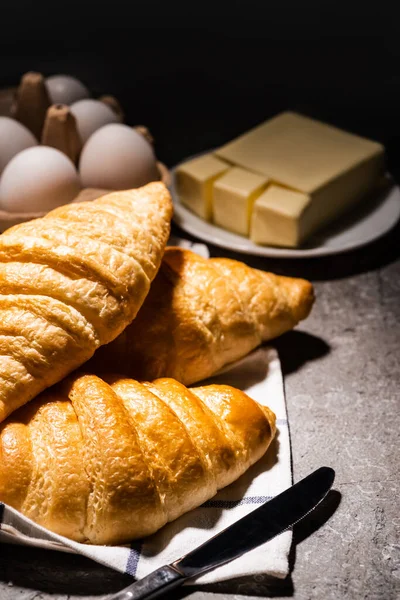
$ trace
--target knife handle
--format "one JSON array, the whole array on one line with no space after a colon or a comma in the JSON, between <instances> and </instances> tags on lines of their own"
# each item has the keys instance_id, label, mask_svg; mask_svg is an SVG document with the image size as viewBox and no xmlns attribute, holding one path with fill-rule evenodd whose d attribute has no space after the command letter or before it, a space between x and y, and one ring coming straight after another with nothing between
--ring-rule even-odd
<instances>
[{"instance_id":1,"label":"knife handle","mask_svg":"<svg viewBox=\"0 0 400 600\"><path fill-rule=\"evenodd\" d=\"M110 596L108 600L150 600L159 596L181 585L185 581L186 577L168 564L159 568L143 578L114 595Z\"/></svg>"}]
</instances>

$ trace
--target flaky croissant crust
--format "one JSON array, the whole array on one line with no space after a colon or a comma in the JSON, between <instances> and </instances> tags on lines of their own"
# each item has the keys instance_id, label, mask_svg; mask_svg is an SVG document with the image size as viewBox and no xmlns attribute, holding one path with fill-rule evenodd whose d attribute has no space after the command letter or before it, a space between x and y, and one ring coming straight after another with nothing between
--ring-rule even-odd
<instances>
[{"instance_id":1,"label":"flaky croissant crust","mask_svg":"<svg viewBox=\"0 0 400 600\"><path fill-rule=\"evenodd\" d=\"M172 377L187 385L194 383L211 376L224 366L241 358L263 342L270 340L293 328L297 323L308 316L314 301L313 285L304 279L281 276L251 268L242 262L223 258L206 259L186 249L167 246L161 266L148 295L134 322L112 343L102 348L95 356L90 368L100 372L105 369L118 369L131 376L142 379L151 379L164 376Z\"/></svg>"},{"instance_id":2,"label":"flaky croissant crust","mask_svg":"<svg viewBox=\"0 0 400 600\"><path fill-rule=\"evenodd\" d=\"M170 195L162 183L156 182L138 189L112 193L94 201L68 205L57 208L42 218L12 227L0 236L0 421L17 408L88 360L100 345L110 342L132 321L143 302L159 266L169 234L172 205Z\"/></svg>"},{"instance_id":3,"label":"flaky croissant crust","mask_svg":"<svg viewBox=\"0 0 400 600\"><path fill-rule=\"evenodd\" d=\"M189 389L174 380L165 378L145 383L110 375L104 379L91 375L73 376L42 394L8 418L0 427L0 499L48 529L77 541L104 544L122 543L151 534L167 523L212 497L216 491L232 482L264 454L275 434L275 415L267 408L258 404L242 392L229 386L213 385Z\"/></svg>"}]
</instances>

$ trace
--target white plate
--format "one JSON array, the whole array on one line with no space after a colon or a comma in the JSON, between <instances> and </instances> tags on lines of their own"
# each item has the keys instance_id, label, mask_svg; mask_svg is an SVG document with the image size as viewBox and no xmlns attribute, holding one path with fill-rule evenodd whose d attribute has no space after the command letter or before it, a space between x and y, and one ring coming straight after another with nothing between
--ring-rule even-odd
<instances>
[{"instance_id":1,"label":"white plate","mask_svg":"<svg viewBox=\"0 0 400 600\"><path fill-rule=\"evenodd\" d=\"M247 238L230 232L207 222L197 216L180 203L175 184L175 168L172 173L171 193L174 203L174 221L184 231L214 245L238 252L269 257L300 258L323 256L341 253L361 247L382 236L395 226L400 217L400 190L398 186L393 185L384 191L367 199L353 211L342 217L308 240L307 244L300 249L282 248L258 245Z\"/></svg>"}]
</instances>

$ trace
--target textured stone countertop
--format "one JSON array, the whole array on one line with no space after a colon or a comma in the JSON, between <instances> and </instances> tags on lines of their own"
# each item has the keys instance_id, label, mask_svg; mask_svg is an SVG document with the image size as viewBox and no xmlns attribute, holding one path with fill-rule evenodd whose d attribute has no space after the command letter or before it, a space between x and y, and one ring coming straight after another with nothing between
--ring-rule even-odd
<instances>
[{"instance_id":1,"label":"textured stone countertop","mask_svg":"<svg viewBox=\"0 0 400 600\"><path fill-rule=\"evenodd\" d=\"M329 465L337 471L334 489L323 503L307 520L295 527L290 576L283 582L260 577L255 581L234 581L205 589L187 588L168 598L188 597L192 600L237 600L244 596L329 600L351 599L392 600L400 597L400 524L399 509L400 479L399 454L400 420L400 226L391 234L367 247L351 253L313 261L293 261L241 258L253 266L286 274L308 277L315 283L317 300L311 315L298 329L276 340L284 372L292 443L294 476L295 481L321 465ZM84 600L102 598L104 594L117 591L130 583L130 579L83 558L72 555L4 545L0 547L0 600ZM230 255L220 250L213 249L214 254Z\"/></svg>"}]
</instances>

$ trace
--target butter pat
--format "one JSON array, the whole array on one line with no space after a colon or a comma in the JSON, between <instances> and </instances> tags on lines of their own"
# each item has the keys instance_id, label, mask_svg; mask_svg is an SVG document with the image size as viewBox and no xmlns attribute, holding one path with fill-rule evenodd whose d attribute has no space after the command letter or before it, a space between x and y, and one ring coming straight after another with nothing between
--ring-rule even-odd
<instances>
[{"instance_id":1,"label":"butter pat","mask_svg":"<svg viewBox=\"0 0 400 600\"><path fill-rule=\"evenodd\" d=\"M359 201L374 185L383 171L384 147L380 144L343 131L331 126L294 113L287 112L279 115L222 147L215 153L219 158L269 178L283 189L272 188L255 207L257 214L267 216L267 208L275 222L276 232L272 234L272 227L257 226L253 217L251 238L261 244L288 245L289 229L293 232L290 245L299 245L311 234L343 213ZM285 188L307 196L308 201L305 205L304 197L298 197L298 210L291 212L288 207L296 203L293 196L285 192ZM287 233L280 239L277 232L283 230ZM294 220L289 228L288 218Z\"/></svg>"},{"instance_id":2,"label":"butter pat","mask_svg":"<svg viewBox=\"0 0 400 600\"><path fill-rule=\"evenodd\" d=\"M303 216L310 203L310 195L298 192L276 185L271 185L255 201L251 218L250 237L255 243L263 245L297 247L304 236L302 229L304 221Z\"/></svg>"},{"instance_id":3,"label":"butter pat","mask_svg":"<svg viewBox=\"0 0 400 600\"><path fill-rule=\"evenodd\" d=\"M230 165L211 154L207 154L187 162L180 166L176 172L176 184L179 197L182 203L199 216L208 221L212 221L212 190L215 180L225 173L230 167Z\"/></svg>"},{"instance_id":4,"label":"butter pat","mask_svg":"<svg viewBox=\"0 0 400 600\"><path fill-rule=\"evenodd\" d=\"M265 177L237 167L227 170L224 175L215 181L213 188L213 208L214 222L218 225L226 229L245 236L249 236L249 231L250 219L254 201L258 197L268 184L269 180Z\"/></svg>"}]
</instances>

